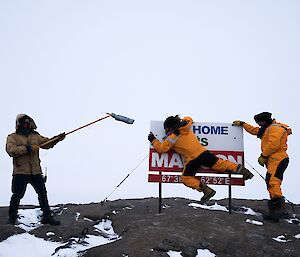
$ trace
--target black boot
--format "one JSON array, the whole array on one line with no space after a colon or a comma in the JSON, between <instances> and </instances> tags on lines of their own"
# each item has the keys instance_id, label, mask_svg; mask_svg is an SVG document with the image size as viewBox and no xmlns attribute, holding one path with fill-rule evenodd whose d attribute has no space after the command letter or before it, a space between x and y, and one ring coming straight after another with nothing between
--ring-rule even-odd
<instances>
[{"instance_id":1,"label":"black boot","mask_svg":"<svg viewBox=\"0 0 300 257\"><path fill-rule=\"evenodd\" d=\"M268 200L268 212L269 210L268 214L263 214L263 219L269 221L275 222L279 222L279 219L278 212L276 212L277 206L276 207L277 203L275 199L275 202L274 199L270 199L272 200Z\"/></svg>"},{"instance_id":2,"label":"black boot","mask_svg":"<svg viewBox=\"0 0 300 257\"><path fill-rule=\"evenodd\" d=\"M15 225L17 221L18 217L18 209L20 200L14 195L13 195L11 199L9 208L7 224Z\"/></svg>"},{"instance_id":3,"label":"black boot","mask_svg":"<svg viewBox=\"0 0 300 257\"><path fill-rule=\"evenodd\" d=\"M292 215L288 213L286 209L285 199L282 195L282 197L275 198L274 201L276 198L277 205L277 209L276 209L278 217L283 219L287 219L292 218Z\"/></svg>"},{"instance_id":4,"label":"black boot","mask_svg":"<svg viewBox=\"0 0 300 257\"><path fill-rule=\"evenodd\" d=\"M52 213L45 213L44 212L43 217L41 221L42 224L56 225L60 225L61 224L60 221L54 219L52 215L50 214Z\"/></svg>"},{"instance_id":5,"label":"black boot","mask_svg":"<svg viewBox=\"0 0 300 257\"><path fill-rule=\"evenodd\" d=\"M206 185L207 184L202 183L200 184L201 190L202 190L204 194L200 201L200 204L204 204L205 203L216 194L216 191Z\"/></svg>"},{"instance_id":6,"label":"black boot","mask_svg":"<svg viewBox=\"0 0 300 257\"><path fill-rule=\"evenodd\" d=\"M252 179L254 175L246 168L242 165L239 165L237 170L236 173L239 174L243 175L243 179L245 180Z\"/></svg>"}]
</instances>

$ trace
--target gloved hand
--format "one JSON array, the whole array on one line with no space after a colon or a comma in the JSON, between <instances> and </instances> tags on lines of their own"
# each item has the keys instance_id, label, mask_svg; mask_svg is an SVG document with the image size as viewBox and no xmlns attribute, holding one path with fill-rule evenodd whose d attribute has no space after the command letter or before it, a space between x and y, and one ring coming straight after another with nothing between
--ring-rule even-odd
<instances>
[{"instance_id":1,"label":"gloved hand","mask_svg":"<svg viewBox=\"0 0 300 257\"><path fill-rule=\"evenodd\" d=\"M245 122L244 121L236 120L234 122L233 120L232 126L243 126L243 125Z\"/></svg>"},{"instance_id":2,"label":"gloved hand","mask_svg":"<svg viewBox=\"0 0 300 257\"><path fill-rule=\"evenodd\" d=\"M187 125L188 123L188 121L186 120L181 120L180 123L175 127L178 128L183 127Z\"/></svg>"},{"instance_id":3,"label":"gloved hand","mask_svg":"<svg viewBox=\"0 0 300 257\"><path fill-rule=\"evenodd\" d=\"M39 146L37 145L32 145L28 144L26 147L28 153L38 152L37 151L39 150Z\"/></svg>"},{"instance_id":4,"label":"gloved hand","mask_svg":"<svg viewBox=\"0 0 300 257\"><path fill-rule=\"evenodd\" d=\"M66 136L65 132L61 133L58 135L54 137L58 137L56 138L60 141L63 141L64 140Z\"/></svg>"},{"instance_id":5,"label":"gloved hand","mask_svg":"<svg viewBox=\"0 0 300 257\"><path fill-rule=\"evenodd\" d=\"M264 166L266 163L268 158L264 156L261 154L258 159L258 163L262 166Z\"/></svg>"},{"instance_id":6,"label":"gloved hand","mask_svg":"<svg viewBox=\"0 0 300 257\"><path fill-rule=\"evenodd\" d=\"M152 132L150 132L148 136L148 140L149 140L151 144L156 138Z\"/></svg>"},{"instance_id":7,"label":"gloved hand","mask_svg":"<svg viewBox=\"0 0 300 257\"><path fill-rule=\"evenodd\" d=\"M32 145L32 152L38 152L39 150L39 145L34 145L36 144Z\"/></svg>"}]
</instances>

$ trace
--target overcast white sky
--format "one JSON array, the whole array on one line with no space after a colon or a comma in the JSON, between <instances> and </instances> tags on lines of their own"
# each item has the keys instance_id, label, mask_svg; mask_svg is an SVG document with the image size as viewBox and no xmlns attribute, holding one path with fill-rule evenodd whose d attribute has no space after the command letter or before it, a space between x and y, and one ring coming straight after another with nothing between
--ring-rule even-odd
<instances>
[{"instance_id":1,"label":"overcast white sky","mask_svg":"<svg viewBox=\"0 0 300 257\"><path fill-rule=\"evenodd\" d=\"M41 152L42 167L48 169L48 196L51 204L72 202L77 203L99 202L105 198L119 183L148 153L147 137L151 120L162 120L173 114L188 115L201 122L229 122L240 119L253 123L254 114L269 110L278 121L289 124L293 130L293 135L289 137L290 165L285 174L283 186L284 195L291 201L299 203L299 164L297 156L300 151L299 125L299 75L300 53L299 47L300 1L257 0L233 1L88 1L69 0L57 1L18 1L0 0L0 79L1 91L0 98L1 120L0 133L2 145L0 153L1 172L0 189L0 205L8 206L11 194L10 189L12 169L12 161L5 151L6 136L14 131L15 118L18 113L26 113L33 117L41 134L50 137L64 131L68 131L104 116L104 112L116 112L136 119L132 126L109 119L69 136L52 150ZM146 160L109 199L136 198L158 195L158 185L147 183L148 162ZM234 187L233 194L235 198L268 199L264 181L257 175L243 187ZM257 158L260 154L260 140L245 133L245 157L260 173L266 172L257 163ZM181 185L164 185L164 196L178 196L196 199L202 195ZM37 204L37 197L30 185L21 204ZM218 198L227 198L227 187L215 186Z\"/></svg>"}]
</instances>

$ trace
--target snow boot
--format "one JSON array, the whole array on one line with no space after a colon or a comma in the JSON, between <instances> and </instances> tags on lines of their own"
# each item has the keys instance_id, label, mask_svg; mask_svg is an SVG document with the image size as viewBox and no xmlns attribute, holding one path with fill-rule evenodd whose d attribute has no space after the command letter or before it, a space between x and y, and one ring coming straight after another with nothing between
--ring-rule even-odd
<instances>
[{"instance_id":1,"label":"snow boot","mask_svg":"<svg viewBox=\"0 0 300 257\"><path fill-rule=\"evenodd\" d=\"M275 202L274 199L270 199L272 200L268 200L268 214L263 214L263 219L268 221L275 222L279 222L279 216L277 211L276 213L277 205L276 207L277 203L275 199Z\"/></svg>"},{"instance_id":2,"label":"snow boot","mask_svg":"<svg viewBox=\"0 0 300 257\"><path fill-rule=\"evenodd\" d=\"M201 190L202 190L204 194L200 201L200 204L204 204L205 203L216 194L216 191L206 185L207 184L202 183L200 184Z\"/></svg>"},{"instance_id":3,"label":"snow boot","mask_svg":"<svg viewBox=\"0 0 300 257\"><path fill-rule=\"evenodd\" d=\"M245 180L252 179L254 175L247 169L242 165L238 165L238 168L236 172L237 174L241 174L243 175L243 179Z\"/></svg>"},{"instance_id":4,"label":"snow boot","mask_svg":"<svg viewBox=\"0 0 300 257\"><path fill-rule=\"evenodd\" d=\"M43 217L41 221L42 224L56 225L60 225L61 224L60 221L54 219L52 215L50 214L43 214Z\"/></svg>"},{"instance_id":5,"label":"snow boot","mask_svg":"<svg viewBox=\"0 0 300 257\"><path fill-rule=\"evenodd\" d=\"M274 198L275 202L276 200L276 205L277 209L275 210L277 213L278 217L284 219L288 219L292 218L292 215L288 213L286 209L285 199L282 195L282 197Z\"/></svg>"}]
</instances>

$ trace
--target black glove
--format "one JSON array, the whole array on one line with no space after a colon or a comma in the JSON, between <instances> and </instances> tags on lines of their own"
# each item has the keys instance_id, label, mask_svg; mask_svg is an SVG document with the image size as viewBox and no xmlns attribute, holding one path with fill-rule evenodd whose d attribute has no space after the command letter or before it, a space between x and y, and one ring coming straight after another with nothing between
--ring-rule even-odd
<instances>
[{"instance_id":1,"label":"black glove","mask_svg":"<svg viewBox=\"0 0 300 257\"><path fill-rule=\"evenodd\" d=\"M26 147L27 153L31 153L32 151L32 146L30 144L26 145Z\"/></svg>"},{"instance_id":2,"label":"black glove","mask_svg":"<svg viewBox=\"0 0 300 257\"><path fill-rule=\"evenodd\" d=\"M64 131L63 133L61 133L51 138L50 140L55 140L57 142L64 140L66 136Z\"/></svg>"},{"instance_id":3,"label":"black glove","mask_svg":"<svg viewBox=\"0 0 300 257\"><path fill-rule=\"evenodd\" d=\"M175 127L178 128L183 127L187 125L188 123L189 122L185 120L181 120L180 123Z\"/></svg>"},{"instance_id":4,"label":"black glove","mask_svg":"<svg viewBox=\"0 0 300 257\"><path fill-rule=\"evenodd\" d=\"M148 140L149 140L151 144L156 138L152 132L150 132L148 136Z\"/></svg>"},{"instance_id":5,"label":"black glove","mask_svg":"<svg viewBox=\"0 0 300 257\"><path fill-rule=\"evenodd\" d=\"M65 132L61 133L55 137L58 137L59 141L60 141L64 140L66 136Z\"/></svg>"},{"instance_id":6,"label":"black glove","mask_svg":"<svg viewBox=\"0 0 300 257\"><path fill-rule=\"evenodd\" d=\"M37 152L39 150L39 146L34 144L35 145L31 145L30 144L26 145L27 152L30 153Z\"/></svg>"}]
</instances>

